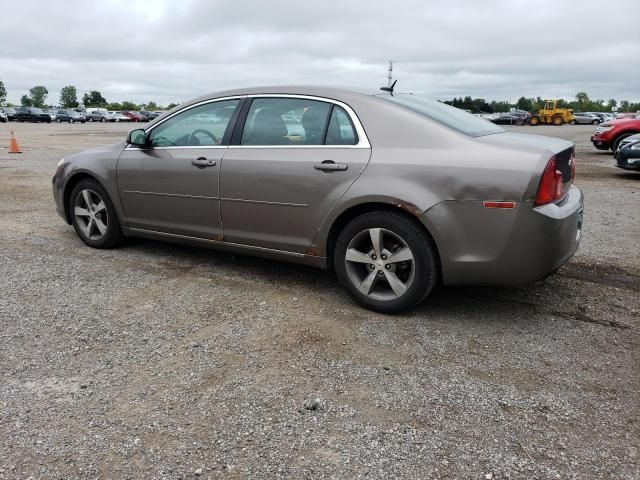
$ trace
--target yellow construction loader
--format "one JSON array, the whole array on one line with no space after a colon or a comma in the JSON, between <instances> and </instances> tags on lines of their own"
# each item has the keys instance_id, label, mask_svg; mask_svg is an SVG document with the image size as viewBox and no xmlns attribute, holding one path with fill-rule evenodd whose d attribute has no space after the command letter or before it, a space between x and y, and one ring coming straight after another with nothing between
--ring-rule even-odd
<instances>
[{"instance_id":1,"label":"yellow construction loader","mask_svg":"<svg viewBox=\"0 0 640 480\"><path fill-rule=\"evenodd\" d=\"M575 118L573 114L573 110L566 108L557 108L557 100L553 100L545 100L544 107L539 110L537 114L533 114L529 119L529 124L532 125L545 124L562 125L566 123L571 123L575 121Z\"/></svg>"}]
</instances>

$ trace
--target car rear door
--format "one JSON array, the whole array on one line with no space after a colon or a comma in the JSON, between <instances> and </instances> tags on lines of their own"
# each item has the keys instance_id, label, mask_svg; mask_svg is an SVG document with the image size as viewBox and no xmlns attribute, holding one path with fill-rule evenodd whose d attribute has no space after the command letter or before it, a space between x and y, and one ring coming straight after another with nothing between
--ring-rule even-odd
<instances>
[{"instance_id":1,"label":"car rear door","mask_svg":"<svg viewBox=\"0 0 640 480\"><path fill-rule=\"evenodd\" d=\"M220 195L225 241L240 244L299 253L307 252L320 226L332 208L368 163L371 151L366 135L351 108L339 102L314 97L275 95L269 96L256 96L247 101L234 132L232 143L227 150L222 163Z\"/></svg>"},{"instance_id":2,"label":"car rear door","mask_svg":"<svg viewBox=\"0 0 640 480\"><path fill-rule=\"evenodd\" d=\"M229 140L236 109L241 102L241 98L227 98L193 105L171 116L147 130L148 147L142 148L127 146L118 160L117 173L118 190L124 209L128 228L208 239L220 240L222 233L219 197L219 181L220 163Z\"/></svg>"}]
</instances>

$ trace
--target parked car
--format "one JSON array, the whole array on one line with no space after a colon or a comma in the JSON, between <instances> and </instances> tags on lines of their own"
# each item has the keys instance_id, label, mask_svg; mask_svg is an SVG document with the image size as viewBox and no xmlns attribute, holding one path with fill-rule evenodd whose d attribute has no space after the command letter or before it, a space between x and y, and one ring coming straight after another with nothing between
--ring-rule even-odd
<instances>
[{"instance_id":1,"label":"parked car","mask_svg":"<svg viewBox=\"0 0 640 480\"><path fill-rule=\"evenodd\" d=\"M602 123L609 120L611 120L614 118L612 116L606 113L600 112L586 112L586 113L597 116L600 120L600 123Z\"/></svg>"},{"instance_id":2,"label":"parked car","mask_svg":"<svg viewBox=\"0 0 640 480\"><path fill-rule=\"evenodd\" d=\"M526 125L526 119L520 115L516 115L509 113L505 113L491 119L489 120L493 123L499 125Z\"/></svg>"},{"instance_id":3,"label":"parked car","mask_svg":"<svg viewBox=\"0 0 640 480\"><path fill-rule=\"evenodd\" d=\"M635 118L640 114L636 113L616 113L615 118L616 120L621 119L631 119Z\"/></svg>"},{"instance_id":4,"label":"parked car","mask_svg":"<svg viewBox=\"0 0 640 480\"><path fill-rule=\"evenodd\" d=\"M621 141L630 136L635 134L640 133L640 118L636 119L630 118L623 118L603 123L596 127L594 135L592 135L591 140L594 146L600 150L608 150L617 151Z\"/></svg>"},{"instance_id":5,"label":"parked car","mask_svg":"<svg viewBox=\"0 0 640 480\"><path fill-rule=\"evenodd\" d=\"M14 108L10 107L2 107L0 110L1 111L6 114L8 121L12 121L15 120L16 116L16 111Z\"/></svg>"},{"instance_id":6,"label":"parked car","mask_svg":"<svg viewBox=\"0 0 640 480\"><path fill-rule=\"evenodd\" d=\"M574 112L574 119L570 124L591 124L596 125L601 123L601 118L594 114L582 112Z\"/></svg>"},{"instance_id":7,"label":"parked car","mask_svg":"<svg viewBox=\"0 0 640 480\"><path fill-rule=\"evenodd\" d=\"M141 114L136 111L123 111L122 114L130 119L131 121L136 122L142 122L147 121L146 117L142 116Z\"/></svg>"},{"instance_id":8,"label":"parked car","mask_svg":"<svg viewBox=\"0 0 640 480\"><path fill-rule=\"evenodd\" d=\"M51 118L49 114L45 113L42 109L33 107L20 107L16 109L16 113L15 120L19 122L42 122L51 123Z\"/></svg>"},{"instance_id":9,"label":"parked car","mask_svg":"<svg viewBox=\"0 0 640 480\"><path fill-rule=\"evenodd\" d=\"M623 169L630 170L640 170L640 134L636 134L627 137L620 141L619 145L614 154L614 158L616 159L616 166Z\"/></svg>"},{"instance_id":10,"label":"parked car","mask_svg":"<svg viewBox=\"0 0 640 480\"><path fill-rule=\"evenodd\" d=\"M55 109L48 109L44 110L44 112L49 115L52 121L55 120L56 114L57 114L57 110Z\"/></svg>"},{"instance_id":11,"label":"parked car","mask_svg":"<svg viewBox=\"0 0 640 480\"><path fill-rule=\"evenodd\" d=\"M391 314L414 307L429 295L435 285L517 285L530 283L552 274L574 254L582 237L583 193L573 185L575 170L574 144L557 138L513 133L448 105L413 95L363 92L325 87L272 87L227 91L194 99L170 114L129 133L125 142L65 157L58 165L52 184L57 211L87 245L96 248L116 247L125 236L138 236L193 244L281 259L334 270L341 284L364 307ZM203 112L227 121L199 123L189 120Z\"/></svg>"},{"instance_id":12,"label":"parked car","mask_svg":"<svg viewBox=\"0 0 640 480\"><path fill-rule=\"evenodd\" d=\"M153 120L165 112L154 112L144 111L140 111L139 113L147 118L147 121L149 121Z\"/></svg>"},{"instance_id":13,"label":"parked car","mask_svg":"<svg viewBox=\"0 0 640 480\"><path fill-rule=\"evenodd\" d=\"M101 123L110 122L116 122L116 117L105 110L87 110L84 115L88 122L103 122Z\"/></svg>"},{"instance_id":14,"label":"parked car","mask_svg":"<svg viewBox=\"0 0 640 480\"><path fill-rule=\"evenodd\" d=\"M128 117L117 111L109 111L108 113L114 116L116 122L131 122L131 118Z\"/></svg>"},{"instance_id":15,"label":"parked car","mask_svg":"<svg viewBox=\"0 0 640 480\"><path fill-rule=\"evenodd\" d=\"M68 109L70 110L59 110L56 115L55 120L59 123L63 122L74 123L85 123L86 119L83 115L74 110Z\"/></svg>"},{"instance_id":16,"label":"parked car","mask_svg":"<svg viewBox=\"0 0 640 480\"><path fill-rule=\"evenodd\" d=\"M0 110L0 123L4 123L8 122L8 119L7 114Z\"/></svg>"}]
</instances>

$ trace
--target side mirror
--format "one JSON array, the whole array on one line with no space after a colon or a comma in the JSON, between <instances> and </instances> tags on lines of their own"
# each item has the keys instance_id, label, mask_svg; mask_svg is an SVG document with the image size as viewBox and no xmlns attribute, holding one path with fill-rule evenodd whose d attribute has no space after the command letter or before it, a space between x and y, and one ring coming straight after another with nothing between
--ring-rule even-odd
<instances>
[{"instance_id":1,"label":"side mirror","mask_svg":"<svg viewBox=\"0 0 640 480\"><path fill-rule=\"evenodd\" d=\"M126 139L126 142L131 145L145 147L143 146L147 146L147 141L146 132L142 129L137 129L129 132Z\"/></svg>"}]
</instances>

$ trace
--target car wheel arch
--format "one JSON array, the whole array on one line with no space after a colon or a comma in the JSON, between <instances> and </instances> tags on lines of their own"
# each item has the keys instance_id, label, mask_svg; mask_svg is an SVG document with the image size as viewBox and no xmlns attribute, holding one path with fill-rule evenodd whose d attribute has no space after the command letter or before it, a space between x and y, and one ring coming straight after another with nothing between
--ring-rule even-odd
<instances>
[{"instance_id":1,"label":"car wheel arch","mask_svg":"<svg viewBox=\"0 0 640 480\"><path fill-rule=\"evenodd\" d=\"M83 180L92 180L96 182L107 191L103 183L95 176L89 173L84 171L80 171L72 175L67 181L64 187L63 194L64 209L65 215L65 219L67 223L71 225L71 213L69 210L70 196L73 189L77 184Z\"/></svg>"},{"instance_id":2,"label":"car wheel arch","mask_svg":"<svg viewBox=\"0 0 640 480\"><path fill-rule=\"evenodd\" d=\"M627 130L622 132L621 132L612 140L611 144L611 148L614 152L616 151L619 144L623 139L636 134L640 133L640 131L632 130Z\"/></svg>"},{"instance_id":3,"label":"car wheel arch","mask_svg":"<svg viewBox=\"0 0 640 480\"><path fill-rule=\"evenodd\" d=\"M435 248L436 253L439 278L441 278L442 268L438 244L431 231L419 218L422 213L413 205L403 202L386 203L380 202L369 202L353 205L346 209L337 216L333 221L326 237L326 249L327 267L330 271L334 269L333 261L335 245L340 232L351 221L361 215L372 212L386 211L399 213L409 219L421 228L429 237L432 241Z\"/></svg>"}]
</instances>

